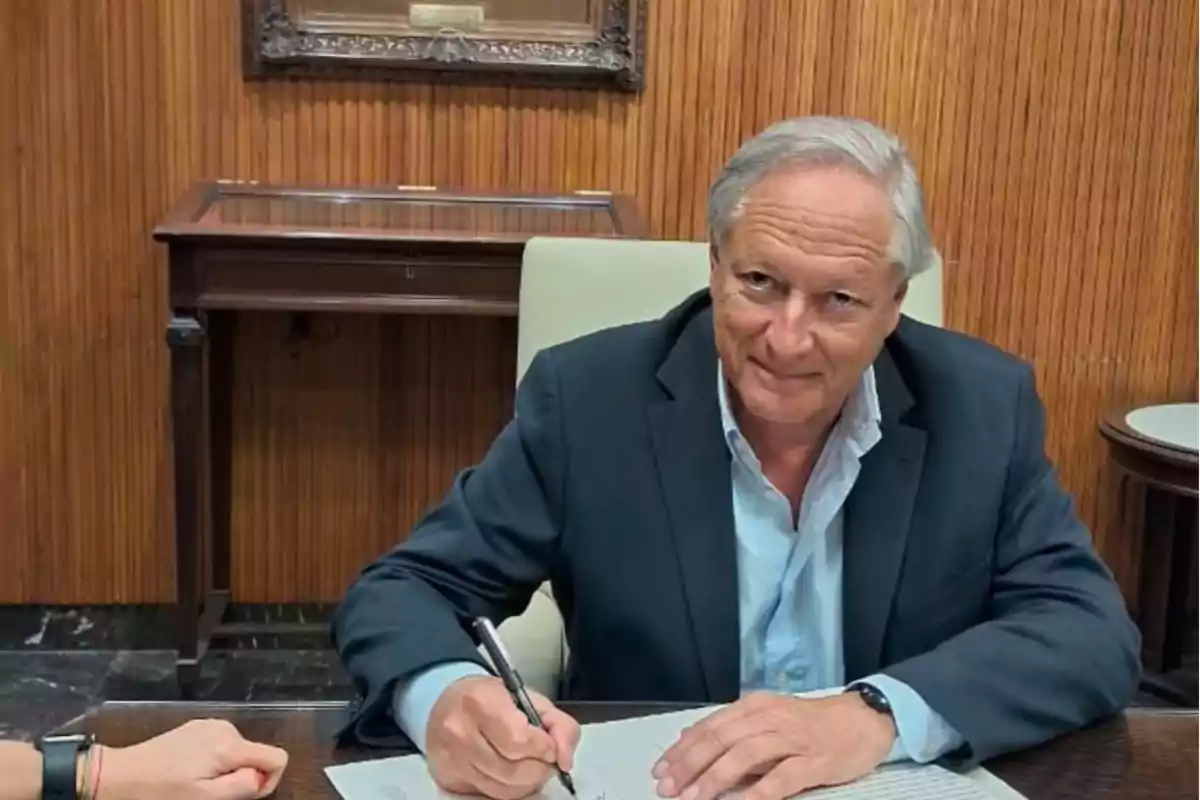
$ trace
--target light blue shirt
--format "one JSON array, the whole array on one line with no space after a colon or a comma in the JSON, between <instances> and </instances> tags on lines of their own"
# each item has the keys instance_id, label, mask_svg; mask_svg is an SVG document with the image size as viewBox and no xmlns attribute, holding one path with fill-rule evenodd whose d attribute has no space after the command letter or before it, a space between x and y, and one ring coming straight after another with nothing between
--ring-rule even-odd
<instances>
[{"instance_id":1,"label":"light blue shirt","mask_svg":"<svg viewBox=\"0 0 1200 800\"><path fill-rule=\"evenodd\" d=\"M881 439L880 412L873 369L868 369L847 404L818 459L802 499L797 523L793 523L790 502L765 478L757 458L743 437L731 412L724 376L718 367L718 387L724 435L732 456L731 478L737 553L742 692L769 691L791 694L843 686L844 680L842 613L842 509L858 475L861 457ZM962 745L962 737L909 686L884 674L863 679L885 694L894 711L898 737L888 759L926 763ZM436 700L450 683L467 676L488 674L475 663L453 662L431 668L396 690L393 707L394 719L419 748L424 752L428 719Z\"/></svg>"},{"instance_id":2,"label":"light blue shirt","mask_svg":"<svg viewBox=\"0 0 1200 800\"><path fill-rule=\"evenodd\" d=\"M843 508L860 471L860 458L881 440L881 416L873 368L868 368L845 406L814 467L794 524L790 502L764 475L758 458L742 435L730 407L724 375L718 367L718 388L724 436L730 451L737 553L742 691L806 692L842 686L845 682L842 621ZM878 673L862 680L879 689L892 705L898 736L888 760L910 759L924 764L962 745L962 738L905 683Z\"/></svg>"}]
</instances>

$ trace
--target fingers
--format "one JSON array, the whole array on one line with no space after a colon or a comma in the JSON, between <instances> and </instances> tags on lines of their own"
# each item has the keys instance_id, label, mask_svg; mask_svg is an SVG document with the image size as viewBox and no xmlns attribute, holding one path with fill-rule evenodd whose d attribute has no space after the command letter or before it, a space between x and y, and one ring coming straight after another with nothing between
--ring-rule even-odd
<instances>
[{"instance_id":1,"label":"fingers","mask_svg":"<svg viewBox=\"0 0 1200 800\"><path fill-rule=\"evenodd\" d=\"M768 734L739 741L688 784L685 794L688 800L712 800L743 784L750 778L770 772L777 763L791 755L789 744L784 738L777 735Z\"/></svg>"},{"instance_id":2,"label":"fingers","mask_svg":"<svg viewBox=\"0 0 1200 800\"><path fill-rule=\"evenodd\" d=\"M824 785L827 781L820 780L825 767L823 759L792 757L783 760L745 791L742 800L784 800L816 786Z\"/></svg>"},{"instance_id":3,"label":"fingers","mask_svg":"<svg viewBox=\"0 0 1200 800\"><path fill-rule=\"evenodd\" d=\"M451 686L435 704L427 741L427 761L437 784L455 793L480 793L504 800L531 795L542 789L553 774L553 766L561 761L570 762L579 737L578 724L540 695L531 692L531 699L538 710L546 730L530 723L499 680L489 677L465 679Z\"/></svg>"},{"instance_id":4,"label":"fingers","mask_svg":"<svg viewBox=\"0 0 1200 800\"><path fill-rule=\"evenodd\" d=\"M455 782L466 781L474 790L502 800L530 795L538 791L549 779L555 759L555 742L548 733L533 726L501 687L495 693L482 686L480 692L463 697L462 712L446 719L442 726L445 750L436 759L440 768L455 776Z\"/></svg>"},{"instance_id":5,"label":"fingers","mask_svg":"<svg viewBox=\"0 0 1200 800\"><path fill-rule=\"evenodd\" d=\"M226 756L230 761L229 768L234 769L244 767L252 767L268 775L277 775L283 772L288 762L288 756L286 751L276 747L243 739L239 737L236 745L231 746Z\"/></svg>"},{"instance_id":6,"label":"fingers","mask_svg":"<svg viewBox=\"0 0 1200 800\"><path fill-rule=\"evenodd\" d=\"M265 778L264 785L259 797L266 797L271 795L278 787L285 771L281 769L273 773L261 773L261 777Z\"/></svg>"},{"instance_id":7,"label":"fingers","mask_svg":"<svg viewBox=\"0 0 1200 800\"><path fill-rule=\"evenodd\" d=\"M777 736L772 718L765 714L742 714L724 717L729 721L706 720L686 731L668 751L656 766L654 774L659 780L657 791L661 797L676 797L695 782L705 773L721 761L720 772L709 781L730 785L761 766L771 757L780 758L789 753ZM690 795L687 800L696 800Z\"/></svg>"},{"instance_id":8,"label":"fingers","mask_svg":"<svg viewBox=\"0 0 1200 800\"><path fill-rule=\"evenodd\" d=\"M476 718L480 732L502 757L510 761L532 758L551 764L555 763L555 742L547 732L532 726L523 713L510 703L507 708L502 707L494 709L489 713Z\"/></svg>"},{"instance_id":9,"label":"fingers","mask_svg":"<svg viewBox=\"0 0 1200 800\"><path fill-rule=\"evenodd\" d=\"M531 699L554 743L557 766L565 771L572 770L574 755L580 739L581 731L579 723L572 717L556 707L550 700L537 693L531 693Z\"/></svg>"},{"instance_id":10,"label":"fingers","mask_svg":"<svg viewBox=\"0 0 1200 800\"><path fill-rule=\"evenodd\" d=\"M545 781L535 785L518 785L501 782L484 773L474 766L464 763L458 769L458 774L451 780L443 783L435 777L435 781L444 791L458 795L482 795L493 800L519 800L535 794L544 786ZM549 766L542 764L542 768L549 774Z\"/></svg>"},{"instance_id":11,"label":"fingers","mask_svg":"<svg viewBox=\"0 0 1200 800\"><path fill-rule=\"evenodd\" d=\"M267 796L274 788L266 786L263 779L263 774L251 767L245 767L203 782L205 796L215 800L254 800Z\"/></svg>"},{"instance_id":12,"label":"fingers","mask_svg":"<svg viewBox=\"0 0 1200 800\"><path fill-rule=\"evenodd\" d=\"M743 718L759 714L764 706L764 699L755 693L724 707L686 728L672 746L666 750L654 767L654 778L661 778L665 776L670 765L678 761L700 741L709 740L715 737L720 740L722 730L727 726Z\"/></svg>"},{"instance_id":13,"label":"fingers","mask_svg":"<svg viewBox=\"0 0 1200 800\"><path fill-rule=\"evenodd\" d=\"M480 731L473 740L468 762L482 774L497 783L511 787L525 787L528 793L538 790L549 779L552 762L533 758L512 759L506 758Z\"/></svg>"}]
</instances>

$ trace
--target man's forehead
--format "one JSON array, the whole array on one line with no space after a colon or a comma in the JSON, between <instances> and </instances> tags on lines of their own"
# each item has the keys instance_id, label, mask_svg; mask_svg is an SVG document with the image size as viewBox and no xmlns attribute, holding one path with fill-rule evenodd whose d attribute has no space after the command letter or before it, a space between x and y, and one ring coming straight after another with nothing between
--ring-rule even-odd
<instances>
[{"instance_id":1,"label":"man's forehead","mask_svg":"<svg viewBox=\"0 0 1200 800\"><path fill-rule=\"evenodd\" d=\"M767 174L751 186L735 207L735 219L757 212L784 216L788 215L867 220L890 219L892 213L890 199L886 190L875 181L859 172L848 167L824 165L782 168Z\"/></svg>"}]
</instances>

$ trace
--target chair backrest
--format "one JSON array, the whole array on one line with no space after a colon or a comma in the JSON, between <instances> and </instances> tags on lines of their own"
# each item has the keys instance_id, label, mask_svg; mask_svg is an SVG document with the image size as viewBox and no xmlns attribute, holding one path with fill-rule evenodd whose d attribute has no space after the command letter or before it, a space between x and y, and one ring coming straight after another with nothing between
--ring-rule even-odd
<instances>
[{"instance_id":1,"label":"chair backrest","mask_svg":"<svg viewBox=\"0 0 1200 800\"><path fill-rule=\"evenodd\" d=\"M910 281L907 294L902 307L902 313L909 317L924 323L938 327L943 327L944 312L942 267L939 263L935 268L927 270Z\"/></svg>"},{"instance_id":2,"label":"chair backrest","mask_svg":"<svg viewBox=\"0 0 1200 800\"><path fill-rule=\"evenodd\" d=\"M534 237L527 242L523 258L518 317L517 376L518 382L537 351L603 328L660 317L692 292L707 286L709 269L708 243L699 242L615 239ZM903 308L904 314L929 324L942 325L942 277L940 269L927 271L912 281Z\"/></svg>"},{"instance_id":3,"label":"chair backrest","mask_svg":"<svg viewBox=\"0 0 1200 800\"><path fill-rule=\"evenodd\" d=\"M523 256L518 315L517 378L519 382L537 351L601 329L660 317L692 293L708 285L708 244L696 242L544 237L533 237L527 242Z\"/></svg>"}]
</instances>

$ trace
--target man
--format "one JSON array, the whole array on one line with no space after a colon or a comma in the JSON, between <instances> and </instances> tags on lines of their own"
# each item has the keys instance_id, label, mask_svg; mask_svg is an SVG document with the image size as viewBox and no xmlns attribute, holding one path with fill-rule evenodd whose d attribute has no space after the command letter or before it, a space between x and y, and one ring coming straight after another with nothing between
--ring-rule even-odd
<instances>
[{"instance_id":1,"label":"man","mask_svg":"<svg viewBox=\"0 0 1200 800\"><path fill-rule=\"evenodd\" d=\"M569 769L579 727L545 698L537 698L549 732L529 727L499 682L485 671L465 625L481 614L498 621L521 611L540 582L550 579L566 622L571 655L562 690L565 699L732 703L682 735L653 771L660 796L707 800L746 782L754 800L777 800L814 786L849 782L890 760L967 762L1034 745L1124 707L1139 680L1138 637L1118 592L1043 452L1043 416L1030 368L978 341L900 317L908 281L940 258L930 241L916 172L896 139L864 121L807 117L779 123L745 144L726 166L709 193L710 289L688 299L660 320L596 333L538 354L519 390L515 415L478 467L465 471L408 540L367 568L339 608L335 642L365 698L348 731L368 740L401 730L425 751L432 775L445 789L511 799L537 790L557 766ZM822 699L796 698L803 690L849 686Z\"/></svg>"},{"instance_id":2,"label":"man","mask_svg":"<svg viewBox=\"0 0 1200 800\"><path fill-rule=\"evenodd\" d=\"M80 736L73 741L42 738L36 746L18 742L0 742L0 800L36 800L76 795L84 800L193 800L252 800L269 796L275 791L288 762L287 752L275 747L245 740L233 725L223 720L195 720L136 745L122 748L106 747ZM65 794L57 792L65 786L74 787ZM53 786L45 786L44 775Z\"/></svg>"}]
</instances>

